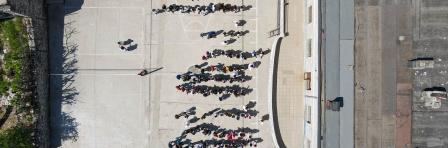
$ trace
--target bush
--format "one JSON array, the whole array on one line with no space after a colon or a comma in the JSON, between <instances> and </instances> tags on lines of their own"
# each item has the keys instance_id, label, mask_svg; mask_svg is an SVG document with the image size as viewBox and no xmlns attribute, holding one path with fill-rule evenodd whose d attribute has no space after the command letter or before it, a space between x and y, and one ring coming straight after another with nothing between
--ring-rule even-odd
<instances>
[{"instance_id":1,"label":"bush","mask_svg":"<svg viewBox=\"0 0 448 148\"><path fill-rule=\"evenodd\" d=\"M17 17L14 19L0 22L0 33L1 31L0 45L7 47L4 53L3 61L1 61L0 78L0 95L5 96L7 95L8 90L10 90L14 93L14 97L12 98L11 103L17 110L16 114L20 114L25 108L26 101L23 97L23 90L22 71L24 64L24 57L28 44L24 25L21 17ZM32 115L28 114L23 114L26 121L19 121L19 123L12 128L0 132L0 148L29 148L33 147L33 140L32 129L27 127L32 121ZM0 51L3 55L3 51L1 48Z\"/></svg>"},{"instance_id":2,"label":"bush","mask_svg":"<svg viewBox=\"0 0 448 148\"><path fill-rule=\"evenodd\" d=\"M31 148L33 147L32 140L32 130L23 126L24 125L18 125L14 127L6 130L4 132L0 133L0 147L5 148Z\"/></svg>"},{"instance_id":3,"label":"bush","mask_svg":"<svg viewBox=\"0 0 448 148\"><path fill-rule=\"evenodd\" d=\"M3 63L4 73L8 79L1 80L6 82L0 82L0 94L4 95L8 88L4 88L5 85L9 87L15 95L20 95L22 92L22 81L21 77L23 64L23 57L25 50L28 46L27 41L25 34L24 28L21 17L16 17L15 19L4 21L0 23L1 31L2 35L2 40L8 45L9 49L4 55ZM13 101L19 101L18 99ZM17 103L12 103L15 104Z\"/></svg>"},{"instance_id":4,"label":"bush","mask_svg":"<svg viewBox=\"0 0 448 148\"><path fill-rule=\"evenodd\" d=\"M4 80L3 76L0 75L0 95L5 96L9 88L9 82L5 80Z\"/></svg>"}]
</instances>

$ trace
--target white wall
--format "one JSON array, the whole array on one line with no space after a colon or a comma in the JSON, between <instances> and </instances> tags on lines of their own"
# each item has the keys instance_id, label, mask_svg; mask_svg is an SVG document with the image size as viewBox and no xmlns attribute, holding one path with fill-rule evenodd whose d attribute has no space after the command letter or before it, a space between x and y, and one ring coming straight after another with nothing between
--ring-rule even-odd
<instances>
[{"instance_id":1,"label":"white wall","mask_svg":"<svg viewBox=\"0 0 448 148\"><path fill-rule=\"evenodd\" d=\"M305 117L304 126L305 124L304 148L307 148L308 144L307 141L309 141L310 148L317 148L319 140L319 123L318 125L319 117L319 69L319 22L319 8L319 0L305 0L304 2L305 4L303 9L305 15L304 34L305 43L304 47L305 57L304 67L306 72L311 72L311 90L305 90L305 103L304 112L306 118L307 110L308 106L311 106L311 123L307 123L306 119ZM310 38L311 40L311 57L308 57L308 44ZM309 22L309 16L310 18L309 9L311 7L312 16L312 20L313 21Z\"/></svg>"}]
</instances>

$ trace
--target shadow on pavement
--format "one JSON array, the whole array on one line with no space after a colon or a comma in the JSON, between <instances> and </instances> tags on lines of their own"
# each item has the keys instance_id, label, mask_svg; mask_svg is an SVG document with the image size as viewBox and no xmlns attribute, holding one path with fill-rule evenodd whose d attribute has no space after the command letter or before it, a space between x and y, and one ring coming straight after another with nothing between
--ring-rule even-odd
<instances>
[{"instance_id":1,"label":"shadow on pavement","mask_svg":"<svg viewBox=\"0 0 448 148\"><path fill-rule=\"evenodd\" d=\"M272 91L272 95L273 117L272 117L274 125L275 134L277 141L278 144L280 148L286 148L286 146L282 138L280 130L278 117L277 104L277 78L278 66L278 62L281 44L283 38L279 38L278 43L275 50L276 50L274 62L273 75L273 81L272 86L273 84Z\"/></svg>"},{"instance_id":2,"label":"shadow on pavement","mask_svg":"<svg viewBox=\"0 0 448 148\"><path fill-rule=\"evenodd\" d=\"M78 62L76 54L79 45L72 41L72 36L77 33L75 28L72 27L73 22L65 22L64 17L73 13L79 10L84 2L83 0L65 0L65 3L56 3L48 4L48 24L49 46L49 56L50 88L49 100L50 104L50 135L51 147L60 147L63 141L71 140L75 142L78 138L77 126L80 124L76 122L76 118L72 117L69 112L62 111L62 106L66 107L77 103L76 97L79 93L73 83L79 70L76 65Z\"/></svg>"}]
</instances>

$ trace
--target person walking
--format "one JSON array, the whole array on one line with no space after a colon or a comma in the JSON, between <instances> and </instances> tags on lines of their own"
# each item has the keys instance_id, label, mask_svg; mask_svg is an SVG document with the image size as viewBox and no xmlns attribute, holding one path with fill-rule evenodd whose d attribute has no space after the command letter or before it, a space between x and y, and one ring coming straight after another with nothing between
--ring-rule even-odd
<instances>
[{"instance_id":1,"label":"person walking","mask_svg":"<svg viewBox=\"0 0 448 148\"><path fill-rule=\"evenodd\" d=\"M237 21L233 21L233 22L236 28L237 27L245 25L244 24L244 20L235 20Z\"/></svg>"},{"instance_id":2,"label":"person walking","mask_svg":"<svg viewBox=\"0 0 448 148\"><path fill-rule=\"evenodd\" d=\"M228 42L230 41L226 40L221 43L224 45L228 45L230 43Z\"/></svg>"},{"instance_id":3,"label":"person walking","mask_svg":"<svg viewBox=\"0 0 448 148\"><path fill-rule=\"evenodd\" d=\"M138 75L142 76L146 76L144 75L148 74L148 71L145 69L144 69L138 73Z\"/></svg>"}]
</instances>

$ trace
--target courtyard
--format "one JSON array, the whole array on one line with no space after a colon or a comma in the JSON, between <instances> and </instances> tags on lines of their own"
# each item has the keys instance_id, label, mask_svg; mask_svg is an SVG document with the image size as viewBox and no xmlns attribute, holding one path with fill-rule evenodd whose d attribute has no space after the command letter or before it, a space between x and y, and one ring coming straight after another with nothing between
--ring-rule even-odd
<instances>
[{"instance_id":1,"label":"courtyard","mask_svg":"<svg viewBox=\"0 0 448 148\"><path fill-rule=\"evenodd\" d=\"M50 23L50 36L56 37L51 42L50 54L51 112L52 145L67 147L164 147L181 136L183 131L197 125L213 123L221 128L236 130L240 128L252 129L251 137L256 138L259 147L273 147L272 133L269 122L261 122L261 117L268 114L268 73L270 62L270 53L263 57L241 60L237 58L217 57L205 61L200 58L207 52L216 49L228 50L232 49L251 52L260 48L266 50L272 46L273 40L268 33L277 27L277 9L271 9L278 3L265 1L228 1L233 5L251 6L250 9L236 13L232 12L216 12L205 15L190 13L169 13L153 14L152 9L161 8L163 4L206 5L219 1L160 1L138 0L86 0L82 1L68 1L64 4L49 5L49 14L53 19ZM208 65L227 64L250 64L258 59L261 63L258 68L245 70L246 75L253 77L248 81L231 83L207 82L200 85L230 86L235 85L251 89L250 93L237 97L233 95L220 102L217 95L203 96L199 94L189 94L176 90L176 86L184 83L175 76L187 72L189 67L207 62ZM175 115L195 106L197 116L216 109L241 109L250 102L257 102L252 110L256 111L255 117L236 120L238 119L225 116L209 117L187 125L184 118L175 119ZM222 42L227 39L221 35L211 39L201 38L199 34L215 30L246 30L250 32L237 38L235 42L224 46ZM129 51L120 50L116 42L131 39L136 48ZM185 138L194 142L211 138L202 134L190 135ZM137 75L143 68L152 72L144 76ZM246 20L244 26L235 26L233 21Z\"/></svg>"}]
</instances>

